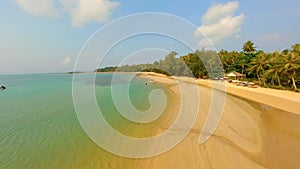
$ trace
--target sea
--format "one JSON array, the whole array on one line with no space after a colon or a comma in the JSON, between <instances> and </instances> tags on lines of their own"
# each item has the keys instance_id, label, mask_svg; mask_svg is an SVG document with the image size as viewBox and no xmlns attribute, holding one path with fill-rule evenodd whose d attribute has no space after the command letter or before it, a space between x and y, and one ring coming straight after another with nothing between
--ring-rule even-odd
<instances>
[{"instance_id":1,"label":"sea","mask_svg":"<svg viewBox=\"0 0 300 169\"><path fill-rule=\"evenodd\" d=\"M72 95L72 83L73 75L69 74L33 74L29 75L0 75L0 84L5 86L7 90L0 90L0 169L90 169L133 168L137 163L137 159L126 158L111 153L103 149L94 142L85 132L80 124L75 111ZM128 84L128 75L124 74L118 75L116 83L112 83L113 74L99 74L95 75L87 74L83 74L81 85L94 85L95 91L95 96L99 107L104 117L113 128L126 135L138 137L146 137L156 132L157 128L143 125L128 120L119 113L114 104L111 93L112 86L121 88ZM148 97L151 91L158 89L168 92L164 87L158 84L144 85L148 80L136 77L130 82L129 95L132 103L138 110L143 111L148 109L150 105ZM161 122L158 118L157 123ZM118 93L122 95L127 93Z\"/></svg>"}]
</instances>

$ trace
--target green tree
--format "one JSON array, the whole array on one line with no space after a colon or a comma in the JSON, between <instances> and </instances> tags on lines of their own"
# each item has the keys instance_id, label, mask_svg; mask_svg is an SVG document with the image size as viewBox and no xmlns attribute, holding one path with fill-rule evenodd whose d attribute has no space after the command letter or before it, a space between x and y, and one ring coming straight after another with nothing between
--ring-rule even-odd
<instances>
[{"instance_id":1,"label":"green tree","mask_svg":"<svg viewBox=\"0 0 300 169\"><path fill-rule=\"evenodd\" d=\"M282 68L282 73L288 75L292 82L292 86L296 91L297 89L297 87L295 78L297 75L297 73L300 69L300 57L297 53L297 52L293 50L287 53L282 53L281 58L280 56L279 64Z\"/></svg>"},{"instance_id":2,"label":"green tree","mask_svg":"<svg viewBox=\"0 0 300 169\"><path fill-rule=\"evenodd\" d=\"M257 55L256 48L253 42L249 40L243 44L242 51L239 56L236 65L238 65L239 68L240 66L241 72L242 74L246 74L245 71L249 69L251 65L250 63L256 56ZM251 76L251 73L249 73L247 74Z\"/></svg>"},{"instance_id":3,"label":"green tree","mask_svg":"<svg viewBox=\"0 0 300 169\"><path fill-rule=\"evenodd\" d=\"M249 40L245 42L242 49L244 51L242 52L249 53L254 53L256 51L256 47L255 47L253 42Z\"/></svg>"},{"instance_id":4,"label":"green tree","mask_svg":"<svg viewBox=\"0 0 300 169\"><path fill-rule=\"evenodd\" d=\"M252 60L250 64L252 65L249 69L250 72L248 73L255 71L257 79L258 79L259 83L260 84L261 84L261 80L262 80L260 76L262 74L264 74L265 69L269 66L268 61L266 55L263 51L259 51L256 57ZM266 86L265 81L263 81L263 85Z\"/></svg>"},{"instance_id":5,"label":"green tree","mask_svg":"<svg viewBox=\"0 0 300 169\"><path fill-rule=\"evenodd\" d=\"M292 52L293 52L299 56L300 54L300 44L296 44L292 46Z\"/></svg>"},{"instance_id":6,"label":"green tree","mask_svg":"<svg viewBox=\"0 0 300 169\"><path fill-rule=\"evenodd\" d=\"M253 55L252 54L238 53L237 58L236 56L235 62L231 65L230 69L237 72L244 74L245 74L245 70L249 69L251 60L252 60Z\"/></svg>"},{"instance_id":7,"label":"green tree","mask_svg":"<svg viewBox=\"0 0 300 169\"><path fill-rule=\"evenodd\" d=\"M169 53L161 63L161 67L160 68L164 71L170 74L171 75L177 75L177 59L176 57L177 53L173 51Z\"/></svg>"},{"instance_id":8,"label":"green tree","mask_svg":"<svg viewBox=\"0 0 300 169\"><path fill-rule=\"evenodd\" d=\"M268 56L268 59L269 67L264 74L265 77L267 78L271 78L271 82L272 86L275 86L275 82L273 81L277 81L278 85L282 87L280 77L282 70L281 66L278 63L279 58L280 56L278 51L274 51L276 52L271 53L269 58Z\"/></svg>"},{"instance_id":9,"label":"green tree","mask_svg":"<svg viewBox=\"0 0 300 169\"><path fill-rule=\"evenodd\" d=\"M203 63L200 58L196 53L189 53L188 55L182 56L180 58L187 66L189 68L192 73L194 77L199 78L204 78L202 77L206 76L206 70Z\"/></svg>"},{"instance_id":10,"label":"green tree","mask_svg":"<svg viewBox=\"0 0 300 169\"><path fill-rule=\"evenodd\" d=\"M208 50L196 50L195 53L200 59L203 64L204 67L206 71L206 74L212 79L216 77L222 77L224 76L224 72L223 65L221 61L217 52Z\"/></svg>"},{"instance_id":11,"label":"green tree","mask_svg":"<svg viewBox=\"0 0 300 169\"><path fill-rule=\"evenodd\" d=\"M235 63L237 58L239 55L239 53L235 51L233 51L229 52L225 50L221 50L219 53L219 56L223 65L225 72L227 72L232 71L232 67ZM235 69L234 71L236 71Z\"/></svg>"}]
</instances>

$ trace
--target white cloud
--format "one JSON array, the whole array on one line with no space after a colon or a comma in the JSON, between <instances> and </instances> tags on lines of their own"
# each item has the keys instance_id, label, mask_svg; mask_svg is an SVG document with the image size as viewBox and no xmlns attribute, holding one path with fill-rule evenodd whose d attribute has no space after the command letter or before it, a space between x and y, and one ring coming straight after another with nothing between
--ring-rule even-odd
<instances>
[{"instance_id":1,"label":"white cloud","mask_svg":"<svg viewBox=\"0 0 300 169\"><path fill-rule=\"evenodd\" d=\"M60 2L64 8L70 16L73 24L75 26L81 26L90 22L104 22L110 19L111 16L113 11L120 5L119 3L115 1L103 0L88 0L90 1L84 0L60 0Z\"/></svg>"},{"instance_id":2,"label":"white cloud","mask_svg":"<svg viewBox=\"0 0 300 169\"><path fill-rule=\"evenodd\" d=\"M55 1L56 0L16 0L16 2L22 9L31 14L37 16L58 17L58 13L54 5Z\"/></svg>"},{"instance_id":3,"label":"white cloud","mask_svg":"<svg viewBox=\"0 0 300 169\"><path fill-rule=\"evenodd\" d=\"M16 0L17 4L27 12L33 15L39 16L54 17L58 17L60 13L65 13L70 16L73 26L82 26L91 22L105 22L109 20L113 12L116 8L121 5L116 1L104 0Z\"/></svg>"},{"instance_id":4,"label":"white cloud","mask_svg":"<svg viewBox=\"0 0 300 169\"><path fill-rule=\"evenodd\" d=\"M60 61L60 63L66 65L70 63L71 62L71 58L69 57L65 57L64 59Z\"/></svg>"},{"instance_id":5,"label":"white cloud","mask_svg":"<svg viewBox=\"0 0 300 169\"><path fill-rule=\"evenodd\" d=\"M229 2L225 4L219 4L215 5L208 9L207 13L206 14L202 16L202 24L198 29L195 34L198 36L201 36L203 32L209 39L209 40L205 39L200 41L199 45L203 47L211 46L210 42L213 44L217 44L223 40L229 37L234 37L236 38L240 36L238 34L241 30L242 25L245 18L245 17L243 13L236 16L234 16L235 11L239 8L239 3L237 2Z\"/></svg>"},{"instance_id":6,"label":"white cloud","mask_svg":"<svg viewBox=\"0 0 300 169\"><path fill-rule=\"evenodd\" d=\"M202 20L204 24L208 24L215 21L222 19L224 16L228 16L232 15L234 11L236 11L239 7L239 3L237 2L228 2L227 4L223 5L224 4L219 4L215 5L208 9L207 13L206 14L202 16Z\"/></svg>"}]
</instances>

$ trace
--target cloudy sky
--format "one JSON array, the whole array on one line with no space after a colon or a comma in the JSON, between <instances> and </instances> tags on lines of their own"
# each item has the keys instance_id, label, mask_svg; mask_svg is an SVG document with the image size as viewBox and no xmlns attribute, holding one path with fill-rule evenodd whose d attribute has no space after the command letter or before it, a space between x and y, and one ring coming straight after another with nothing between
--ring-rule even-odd
<instances>
[{"instance_id":1,"label":"cloudy sky","mask_svg":"<svg viewBox=\"0 0 300 169\"><path fill-rule=\"evenodd\" d=\"M212 0L190 0L186 1L180 0L165 1L159 0L45 0L2 0L0 4L0 74L40 73L47 72L63 72L73 70L74 64L81 49L92 34L109 23L121 17L132 14L146 12L159 12L171 14L177 16L186 20L195 26L195 36L201 36L198 32L204 33L217 50L223 49L240 51L243 43L247 40L252 40L258 48L267 51L281 50L289 47L296 43L300 43L300 22L298 22L300 15L300 1L296 0L248 0L234 1ZM208 43L207 39L201 39L198 43L200 48L204 46ZM158 58L150 58L140 59L146 62L150 62ZM115 57L121 57L117 50L114 55L110 55L111 59ZM146 22L141 20L137 25ZM119 30L124 29L121 26Z\"/></svg>"}]
</instances>

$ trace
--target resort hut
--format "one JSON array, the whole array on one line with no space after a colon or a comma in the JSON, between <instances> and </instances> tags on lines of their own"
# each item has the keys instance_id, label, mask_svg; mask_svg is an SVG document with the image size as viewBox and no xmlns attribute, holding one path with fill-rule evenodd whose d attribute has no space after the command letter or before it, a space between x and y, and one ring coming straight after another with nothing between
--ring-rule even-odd
<instances>
[{"instance_id":1,"label":"resort hut","mask_svg":"<svg viewBox=\"0 0 300 169\"><path fill-rule=\"evenodd\" d=\"M246 76L238 72L233 71L233 72L227 74L226 77L230 78L239 79L242 77Z\"/></svg>"}]
</instances>

